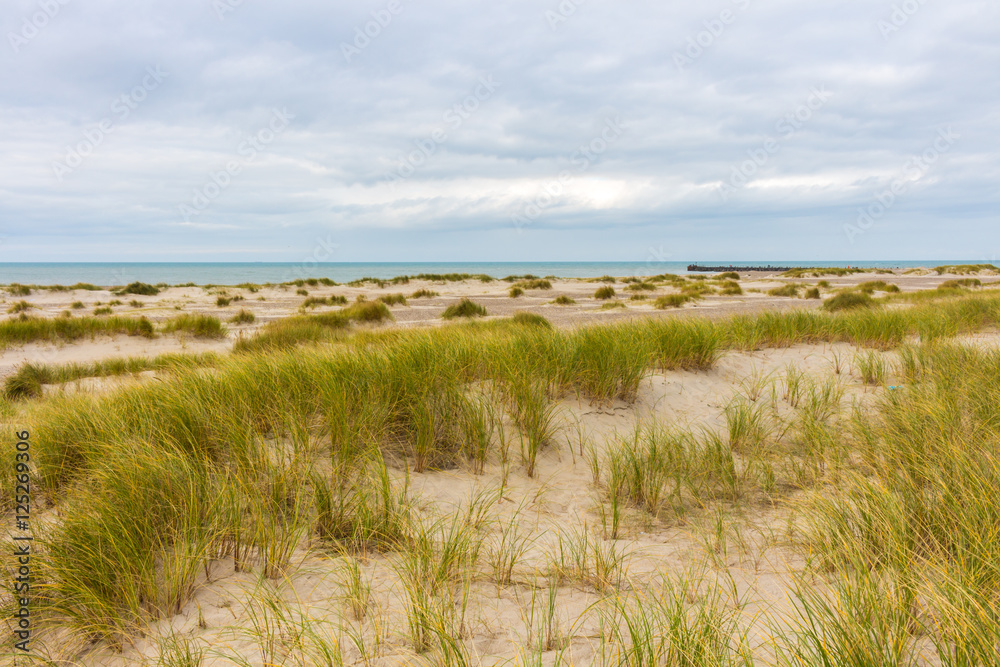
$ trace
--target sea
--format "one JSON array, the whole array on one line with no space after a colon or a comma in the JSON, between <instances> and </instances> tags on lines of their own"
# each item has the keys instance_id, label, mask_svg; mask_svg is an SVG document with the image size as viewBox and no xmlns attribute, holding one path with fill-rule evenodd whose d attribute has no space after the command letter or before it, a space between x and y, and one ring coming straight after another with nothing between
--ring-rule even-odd
<instances>
[{"instance_id":1,"label":"sea","mask_svg":"<svg viewBox=\"0 0 1000 667\"><path fill-rule=\"evenodd\" d=\"M966 260L878 261L834 261L830 262L779 260L757 262L742 260L693 260L689 262L508 262L330 263L265 263L261 262L227 263L0 263L0 284L19 283L33 285L70 285L80 282L102 286L123 285L137 281L148 283L234 285L244 283L277 283L309 278L328 278L341 283L368 277L384 279L422 274L445 274L452 273L485 274L498 278L514 275L554 276L564 278L584 278L608 275L619 277L656 275L665 273L686 274L688 265L759 267L855 267L901 269L978 262Z\"/></svg>"}]
</instances>

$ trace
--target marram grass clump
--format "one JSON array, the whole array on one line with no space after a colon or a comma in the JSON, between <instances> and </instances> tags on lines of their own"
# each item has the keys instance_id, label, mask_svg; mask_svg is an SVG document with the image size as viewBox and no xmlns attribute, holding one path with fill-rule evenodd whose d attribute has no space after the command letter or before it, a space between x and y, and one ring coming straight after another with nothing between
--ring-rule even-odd
<instances>
[{"instance_id":1,"label":"marram grass clump","mask_svg":"<svg viewBox=\"0 0 1000 667\"><path fill-rule=\"evenodd\" d=\"M333 295L326 297L317 297L311 296L305 299L301 305L302 308L307 309L322 306L330 306L347 305L347 298L341 295Z\"/></svg>"},{"instance_id":2,"label":"marram grass clump","mask_svg":"<svg viewBox=\"0 0 1000 667\"><path fill-rule=\"evenodd\" d=\"M743 290L739 283L734 280L724 280L719 283L719 293L724 296L738 296L743 294Z\"/></svg>"},{"instance_id":3,"label":"marram grass clump","mask_svg":"<svg viewBox=\"0 0 1000 667\"><path fill-rule=\"evenodd\" d=\"M388 306L401 305L407 305L407 300L404 294L396 294L380 295L376 300Z\"/></svg>"},{"instance_id":4,"label":"marram grass clump","mask_svg":"<svg viewBox=\"0 0 1000 667\"><path fill-rule=\"evenodd\" d=\"M165 333L174 333L183 332L197 337L212 338L221 338L226 336L226 329L217 317L201 314L183 314L169 320L161 325L161 330Z\"/></svg>"},{"instance_id":5,"label":"marram grass clump","mask_svg":"<svg viewBox=\"0 0 1000 667\"><path fill-rule=\"evenodd\" d=\"M0 348L13 344L26 344L32 342L67 342L100 335L120 335L154 337L154 329L150 320L144 317L138 318L130 318L115 316L104 318L91 317L53 318L30 317L24 312L17 318L0 321Z\"/></svg>"},{"instance_id":6,"label":"marram grass clump","mask_svg":"<svg viewBox=\"0 0 1000 667\"><path fill-rule=\"evenodd\" d=\"M114 358L85 363L52 364L34 363L25 363L12 375L5 379L3 393L9 399L31 398L42 396L42 385L67 383L84 378L97 378L127 375L148 371L176 372L186 369L218 365L220 357L212 353L204 354L164 354L153 358L145 357Z\"/></svg>"},{"instance_id":7,"label":"marram grass clump","mask_svg":"<svg viewBox=\"0 0 1000 667\"><path fill-rule=\"evenodd\" d=\"M879 292L892 293L899 293L900 289L898 285L880 280L878 281L869 281L858 284L855 288L857 290L868 294L872 294L877 291Z\"/></svg>"},{"instance_id":8,"label":"marram grass clump","mask_svg":"<svg viewBox=\"0 0 1000 667\"><path fill-rule=\"evenodd\" d=\"M525 290L547 290L552 289L552 285L549 279L533 279L521 281L516 283L515 286Z\"/></svg>"},{"instance_id":9,"label":"marram grass clump","mask_svg":"<svg viewBox=\"0 0 1000 667\"><path fill-rule=\"evenodd\" d=\"M876 301L867 293L863 292L848 291L842 292L824 301L822 308L829 312L875 307Z\"/></svg>"},{"instance_id":10,"label":"marram grass clump","mask_svg":"<svg viewBox=\"0 0 1000 667\"><path fill-rule=\"evenodd\" d=\"M687 294L672 294L670 295L665 295L657 298L654 303L654 307L658 309L679 308L688 303L694 300L694 296Z\"/></svg>"},{"instance_id":11,"label":"marram grass clump","mask_svg":"<svg viewBox=\"0 0 1000 667\"><path fill-rule=\"evenodd\" d=\"M230 318L229 318L228 322L235 324L252 324L256 319L254 313L245 309L242 309Z\"/></svg>"},{"instance_id":12,"label":"marram grass clump","mask_svg":"<svg viewBox=\"0 0 1000 667\"><path fill-rule=\"evenodd\" d=\"M380 301L371 302L359 301L339 311L343 315L349 319L357 322L378 323L386 321L391 321L394 319L386 304Z\"/></svg>"},{"instance_id":13,"label":"marram grass clump","mask_svg":"<svg viewBox=\"0 0 1000 667\"><path fill-rule=\"evenodd\" d=\"M486 308L468 299L462 299L458 304L454 304L446 308L441 317L445 319L452 319L460 317L469 318L486 316L487 312Z\"/></svg>"},{"instance_id":14,"label":"marram grass clump","mask_svg":"<svg viewBox=\"0 0 1000 667\"><path fill-rule=\"evenodd\" d=\"M982 281L977 278L965 278L963 279L953 279L942 282L936 288L940 290L949 290L967 288L977 288L983 285Z\"/></svg>"},{"instance_id":15,"label":"marram grass clump","mask_svg":"<svg viewBox=\"0 0 1000 667\"><path fill-rule=\"evenodd\" d=\"M551 329L552 325L546 318L540 315L522 311L514 314L512 321L517 324L532 326L538 326Z\"/></svg>"},{"instance_id":16,"label":"marram grass clump","mask_svg":"<svg viewBox=\"0 0 1000 667\"><path fill-rule=\"evenodd\" d=\"M274 352L307 344L315 344L336 342L345 339L353 323L377 324L394 319L387 306L381 302L360 301L339 310L320 314L299 315L270 322L258 329L254 335L239 337L232 348L235 353Z\"/></svg>"},{"instance_id":17,"label":"marram grass clump","mask_svg":"<svg viewBox=\"0 0 1000 667\"><path fill-rule=\"evenodd\" d=\"M118 295L132 294L150 296L154 296L160 293L160 289L155 286L140 282L134 282L113 292Z\"/></svg>"},{"instance_id":18,"label":"marram grass clump","mask_svg":"<svg viewBox=\"0 0 1000 667\"><path fill-rule=\"evenodd\" d=\"M772 296L787 297L794 297L798 296L800 285L793 283L788 284L773 288L768 290L767 294Z\"/></svg>"},{"instance_id":19,"label":"marram grass clump","mask_svg":"<svg viewBox=\"0 0 1000 667\"><path fill-rule=\"evenodd\" d=\"M320 315L308 315L285 318L267 323L251 336L242 336L235 341L233 348L233 353L273 352L306 344L315 344L337 340L343 337L343 331L349 328L351 320L341 310Z\"/></svg>"}]
</instances>

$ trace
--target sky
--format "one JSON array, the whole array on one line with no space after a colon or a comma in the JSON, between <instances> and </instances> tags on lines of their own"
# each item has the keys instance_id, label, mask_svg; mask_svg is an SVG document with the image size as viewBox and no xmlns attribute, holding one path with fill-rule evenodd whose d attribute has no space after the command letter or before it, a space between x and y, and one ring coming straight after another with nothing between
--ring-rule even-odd
<instances>
[{"instance_id":1,"label":"sky","mask_svg":"<svg viewBox=\"0 0 1000 667\"><path fill-rule=\"evenodd\" d=\"M996 261L1000 249L1000 0L698 0L358 0L350 2L304 0L5 0L0 18L0 261L450 261L963 260Z\"/></svg>"}]
</instances>

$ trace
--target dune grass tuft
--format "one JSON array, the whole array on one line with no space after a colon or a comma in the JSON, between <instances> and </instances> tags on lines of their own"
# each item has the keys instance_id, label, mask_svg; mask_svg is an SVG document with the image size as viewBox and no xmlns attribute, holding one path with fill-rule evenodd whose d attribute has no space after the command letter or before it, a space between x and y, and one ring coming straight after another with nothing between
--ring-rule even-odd
<instances>
[{"instance_id":1,"label":"dune grass tuft","mask_svg":"<svg viewBox=\"0 0 1000 667\"><path fill-rule=\"evenodd\" d=\"M482 317L487 315L487 311L485 307L470 300L463 298L459 303L448 306L442 315L443 319L453 319L459 317L469 318L474 317Z\"/></svg>"},{"instance_id":2,"label":"dune grass tuft","mask_svg":"<svg viewBox=\"0 0 1000 667\"><path fill-rule=\"evenodd\" d=\"M226 336L226 330L219 319L213 316L200 314L182 314L163 323L160 329L165 333L171 333L184 332L197 337L212 338L221 338Z\"/></svg>"},{"instance_id":3,"label":"dune grass tuft","mask_svg":"<svg viewBox=\"0 0 1000 667\"><path fill-rule=\"evenodd\" d=\"M787 297L794 297L798 296L800 285L793 283L787 284L767 290L767 294L772 296Z\"/></svg>"},{"instance_id":4,"label":"dune grass tuft","mask_svg":"<svg viewBox=\"0 0 1000 667\"><path fill-rule=\"evenodd\" d=\"M219 363L219 356L210 353L196 355L178 354L160 355L154 358L140 357L106 359L87 363L52 364L26 363L19 367L17 372L7 378L4 383L4 395L8 398L13 399L37 397L42 395L42 385L67 383L84 378L93 378L117 376L137 373L145 371L176 371L189 368L211 366Z\"/></svg>"},{"instance_id":5,"label":"dune grass tuft","mask_svg":"<svg viewBox=\"0 0 1000 667\"><path fill-rule=\"evenodd\" d=\"M396 294L380 295L376 300L388 306L401 305L407 305L407 300L404 294Z\"/></svg>"},{"instance_id":6,"label":"dune grass tuft","mask_svg":"<svg viewBox=\"0 0 1000 667\"><path fill-rule=\"evenodd\" d=\"M838 573L832 597L807 588L797 597L802 614L801 631L787 642L789 656L813 664L913 664L917 647L913 638L925 636L945 665L993 665L1000 640L1000 615L994 602L1000 586L1000 545L994 537L1000 530L1000 468L996 456L1000 353L962 346L937 344L907 350L907 388L885 393L872 413L857 413L852 419L849 443L864 462L864 469L850 474L828 494L815 494L807 510L807 546L819 559L818 567Z\"/></svg>"},{"instance_id":7,"label":"dune grass tuft","mask_svg":"<svg viewBox=\"0 0 1000 667\"><path fill-rule=\"evenodd\" d=\"M826 267L822 268L794 268L782 274L783 277L797 278L812 277L835 276L841 277L863 273L892 274L892 270L882 269L848 268L843 267Z\"/></svg>"},{"instance_id":8,"label":"dune grass tuft","mask_svg":"<svg viewBox=\"0 0 1000 667\"><path fill-rule=\"evenodd\" d=\"M515 283L515 287L518 287L524 290L529 290L536 289L547 290L552 289L552 283L547 279L536 279L525 280Z\"/></svg>"},{"instance_id":9,"label":"dune grass tuft","mask_svg":"<svg viewBox=\"0 0 1000 667\"><path fill-rule=\"evenodd\" d=\"M256 317L252 312L245 309L242 309L229 319L228 322L235 324L250 324L256 321Z\"/></svg>"},{"instance_id":10,"label":"dune grass tuft","mask_svg":"<svg viewBox=\"0 0 1000 667\"><path fill-rule=\"evenodd\" d=\"M858 284L855 289L859 291L871 294L877 291L889 293L899 293L900 289L897 285L880 280L878 281L869 281Z\"/></svg>"},{"instance_id":11,"label":"dune grass tuft","mask_svg":"<svg viewBox=\"0 0 1000 667\"><path fill-rule=\"evenodd\" d=\"M150 337L154 335L152 323L145 317L136 319L120 317L100 318L88 317L55 319L28 317L22 313L20 318L0 322L0 345L21 344L38 341L50 342L78 340L85 337L94 337L98 335L112 335L119 334Z\"/></svg>"},{"instance_id":12,"label":"dune grass tuft","mask_svg":"<svg viewBox=\"0 0 1000 667\"><path fill-rule=\"evenodd\" d=\"M340 312L285 318L268 323L261 328L251 337L239 337L233 347L233 353L270 352L294 347L302 344L327 342L343 338L343 333L350 325L350 319Z\"/></svg>"},{"instance_id":13,"label":"dune grass tuft","mask_svg":"<svg viewBox=\"0 0 1000 667\"><path fill-rule=\"evenodd\" d=\"M160 289L152 285L140 282L134 282L113 292L118 295L134 294L136 295L153 296L159 294Z\"/></svg>"},{"instance_id":14,"label":"dune grass tuft","mask_svg":"<svg viewBox=\"0 0 1000 667\"><path fill-rule=\"evenodd\" d=\"M713 286L702 281L703 282L693 282L683 283L679 285L682 294L696 298L700 298L706 295L709 295L717 293L717 289ZM704 279L704 276L697 277Z\"/></svg>"},{"instance_id":15,"label":"dune grass tuft","mask_svg":"<svg viewBox=\"0 0 1000 667\"><path fill-rule=\"evenodd\" d=\"M987 274L996 274L1000 273L1000 269L992 264L969 264L965 265L946 265L935 267L934 270L939 275L949 274L956 275L963 275L984 273Z\"/></svg>"},{"instance_id":16,"label":"dune grass tuft","mask_svg":"<svg viewBox=\"0 0 1000 667\"><path fill-rule=\"evenodd\" d=\"M606 300L614 298L616 295L615 289L609 285L601 287L596 290L594 294L594 298L598 300Z\"/></svg>"},{"instance_id":17,"label":"dune grass tuft","mask_svg":"<svg viewBox=\"0 0 1000 667\"><path fill-rule=\"evenodd\" d=\"M823 309L829 312L848 310L863 308L872 308L876 303L869 294L862 292L847 291L836 295L824 301L823 305Z\"/></svg>"},{"instance_id":18,"label":"dune grass tuft","mask_svg":"<svg viewBox=\"0 0 1000 667\"><path fill-rule=\"evenodd\" d=\"M654 301L654 307L658 309L679 308L695 299L691 295L685 294L672 294L659 297Z\"/></svg>"},{"instance_id":19,"label":"dune grass tuft","mask_svg":"<svg viewBox=\"0 0 1000 667\"><path fill-rule=\"evenodd\" d=\"M733 280L724 280L719 283L719 294L726 296L737 296L743 294L743 290L739 283Z\"/></svg>"},{"instance_id":20,"label":"dune grass tuft","mask_svg":"<svg viewBox=\"0 0 1000 667\"><path fill-rule=\"evenodd\" d=\"M345 305L348 303L346 297L341 295L333 295L326 297L309 297L304 300L301 306L303 308L313 308L319 306L330 306Z\"/></svg>"},{"instance_id":21,"label":"dune grass tuft","mask_svg":"<svg viewBox=\"0 0 1000 667\"><path fill-rule=\"evenodd\" d=\"M539 326L552 329L552 324L544 317L537 314L521 311L514 314L512 318L513 323L530 326Z\"/></svg>"},{"instance_id":22,"label":"dune grass tuft","mask_svg":"<svg viewBox=\"0 0 1000 667\"><path fill-rule=\"evenodd\" d=\"M943 290L969 288L977 288L983 285L982 281L977 278L965 278L963 279L953 279L945 281L938 285L936 289Z\"/></svg>"},{"instance_id":23,"label":"dune grass tuft","mask_svg":"<svg viewBox=\"0 0 1000 667\"><path fill-rule=\"evenodd\" d=\"M380 301L368 302L360 301L343 308L340 312L342 315L355 322L376 323L380 323L386 321L391 321L394 319L386 304Z\"/></svg>"}]
</instances>

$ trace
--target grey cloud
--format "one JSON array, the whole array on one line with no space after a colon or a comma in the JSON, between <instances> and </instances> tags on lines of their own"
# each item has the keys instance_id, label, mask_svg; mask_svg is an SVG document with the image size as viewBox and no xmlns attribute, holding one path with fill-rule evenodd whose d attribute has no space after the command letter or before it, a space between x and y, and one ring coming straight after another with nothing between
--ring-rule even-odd
<instances>
[{"instance_id":1,"label":"grey cloud","mask_svg":"<svg viewBox=\"0 0 1000 667\"><path fill-rule=\"evenodd\" d=\"M894 26L892 1L852 0L828 6L782 0L719 0L709 3L584 1L563 18L559 2L401 1L388 22L389 0L354 3L227 1L222 17L214 1L62 0L59 11L16 52L9 41L40 8L38 1L16 0L0 9L0 179L0 234L6 259L71 259L84 248L93 260L133 253L135 258L183 259L192 246L206 259L298 260L320 232L339 236L345 256L356 259L513 259L645 259L646 248L667 244L684 258L930 258L946 250L957 258L1000 246L997 228L1000 8L985 0L927 3ZM949 126L960 135L863 235L850 242L843 229ZM614 115L628 128L527 227L517 230L510 217L543 192ZM295 114L290 125L250 159L240 147L266 127L275 107ZM150 66L170 74L122 119L113 109L114 102L140 85ZM186 218L181 209L234 160L241 168L206 206ZM103 119L114 125L78 166L60 180L53 165L90 141ZM726 200L717 191L770 140L779 145ZM457 123L447 113L474 93L481 77L493 77L500 86ZM446 134L400 183L386 180L437 132ZM829 90L829 99L790 128L781 120L801 109L815 89ZM378 34L355 46L356 29ZM357 48L347 63L343 44Z\"/></svg>"}]
</instances>

